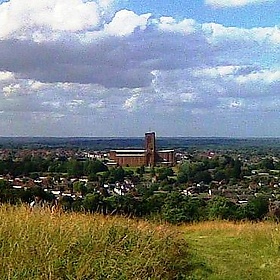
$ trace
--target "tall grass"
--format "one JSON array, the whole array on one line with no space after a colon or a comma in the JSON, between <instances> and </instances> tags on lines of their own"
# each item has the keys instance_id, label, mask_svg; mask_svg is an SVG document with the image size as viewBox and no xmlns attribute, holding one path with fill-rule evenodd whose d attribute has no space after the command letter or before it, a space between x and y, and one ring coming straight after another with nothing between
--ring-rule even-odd
<instances>
[{"instance_id":1,"label":"tall grass","mask_svg":"<svg viewBox=\"0 0 280 280\"><path fill-rule=\"evenodd\" d=\"M52 279L56 280L63 279L83 280L96 279L183 279L189 272L191 268L187 245L185 240L181 239L174 229L166 225L157 225L140 221L132 220L122 217L107 217L96 215L69 213L58 214L52 215L48 210L32 211L23 206L1 205L0 210L0 279Z\"/></svg>"}]
</instances>

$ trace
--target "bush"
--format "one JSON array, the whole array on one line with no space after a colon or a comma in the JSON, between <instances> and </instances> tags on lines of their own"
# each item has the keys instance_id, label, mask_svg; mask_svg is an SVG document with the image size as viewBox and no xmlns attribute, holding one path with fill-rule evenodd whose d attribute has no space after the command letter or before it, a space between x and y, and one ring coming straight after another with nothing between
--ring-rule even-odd
<instances>
[{"instance_id":1,"label":"bush","mask_svg":"<svg viewBox=\"0 0 280 280\"><path fill-rule=\"evenodd\" d=\"M236 218L237 208L236 204L224 197L215 197L215 198L211 200L208 204L208 216L210 220L217 219L223 219L232 220Z\"/></svg>"},{"instance_id":2,"label":"bush","mask_svg":"<svg viewBox=\"0 0 280 280\"><path fill-rule=\"evenodd\" d=\"M269 210L269 203L268 199L262 196L258 197L256 197L248 201L247 205L244 208L243 214L243 218L245 218L249 220L261 220L265 217Z\"/></svg>"},{"instance_id":3,"label":"bush","mask_svg":"<svg viewBox=\"0 0 280 280\"><path fill-rule=\"evenodd\" d=\"M189 197L177 192L173 192L169 194L168 194L166 198L165 199L161 214L162 214L164 220L174 224L185 222L198 221L200 218L200 210L201 204L200 200L195 200Z\"/></svg>"}]
</instances>

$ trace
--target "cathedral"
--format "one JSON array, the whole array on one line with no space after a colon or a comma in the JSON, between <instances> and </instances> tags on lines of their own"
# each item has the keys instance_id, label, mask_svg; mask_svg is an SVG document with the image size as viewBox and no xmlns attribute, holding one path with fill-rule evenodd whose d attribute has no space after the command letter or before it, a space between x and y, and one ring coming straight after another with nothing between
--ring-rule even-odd
<instances>
[{"instance_id":1,"label":"cathedral","mask_svg":"<svg viewBox=\"0 0 280 280\"><path fill-rule=\"evenodd\" d=\"M144 149L136 150L137 149L127 150L128 149L120 150L111 150L109 156L111 164L115 164L121 166L133 166L131 167L140 166L148 166L152 167L158 164L162 165L173 166L175 163L175 154L174 150L161 150L157 151L156 146L156 139L155 132L146 132L145 135L145 144Z\"/></svg>"}]
</instances>

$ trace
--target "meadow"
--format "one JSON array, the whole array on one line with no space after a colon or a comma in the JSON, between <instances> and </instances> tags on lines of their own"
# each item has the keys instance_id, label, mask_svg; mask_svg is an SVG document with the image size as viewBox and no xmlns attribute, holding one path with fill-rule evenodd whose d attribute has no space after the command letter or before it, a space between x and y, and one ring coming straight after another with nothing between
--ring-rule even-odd
<instances>
[{"instance_id":1,"label":"meadow","mask_svg":"<svg viewBox=\"0 0 280 280\"><path fill-rule=\"evenodd\" d=\"M186 226L181 226L180 229L184 234L193 256L193 261L196 260L199 265L192 275L192 279L227 280L263 279L270 280L280 279L280 273L279 269L280 263L280 225L273 222L262 222L256 223L246 222L238 223L222 221L208 221Z\"/></svg>"},{"instance_id":2,"label":"meadow","mask_svg":"<svg viewBox=\"0 0 280 280\"><path fill-rule=\"evenodd\" d=\"M123 217L107 217L98 215L67 213L60 213L52 214L47 210L30 211L29 207L2 205L0 209L0 279L51 279L55 280L64 279L82 280L91 279L184 279L190 271L190 261L187 244L183 238L174 232L168 226L152 224L147 222L134 220Z\"/></svg>"},{"instance_id":3,"label":"meadow","mask_svg":"<svg viewBox=\"0 0 280 280\"><path fill-rule=\"evenodd\" d=\"M96 279L263 279L280 279L280 225L271 222L251 223L247 222L237 223L222 221L211 221L187 225L185 224L177 226L150 222L123 217L95 215L79 213L61 213L51 214L49 210L31 211L26 206L19 206L1 205L0 213L0 279L81 279L85 280Z\"/></svg>"}]
</instances>

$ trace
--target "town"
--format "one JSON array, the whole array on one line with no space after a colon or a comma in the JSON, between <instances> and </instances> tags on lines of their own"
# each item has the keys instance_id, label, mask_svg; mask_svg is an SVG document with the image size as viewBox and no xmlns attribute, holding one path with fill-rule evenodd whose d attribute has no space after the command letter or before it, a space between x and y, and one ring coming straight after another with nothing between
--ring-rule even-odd
<instances>
[{"instance_id":1,"label":"town","mask_svg":"<svg viewBox=\"0 0 280 280\"><path fill-rule=\"evenodd\" d=\"M179 149L157 150L155 132L145 133L144 149L131 149L97 150L81 148L53 147L6 147L2 146L0 150L0 201L14 204L23 203L30 204L36 197L40 197L47 205L57 200L64 211L77 211L96 212L106 214L122 214L132 216L153 218L157 217L173 223L219 218L236 220L247 219L251 220L272 219L278 219L280 215L280 158L277 148L258 149L249 147L235 149L205 148Z\"/></svg>"}]
</instances>

